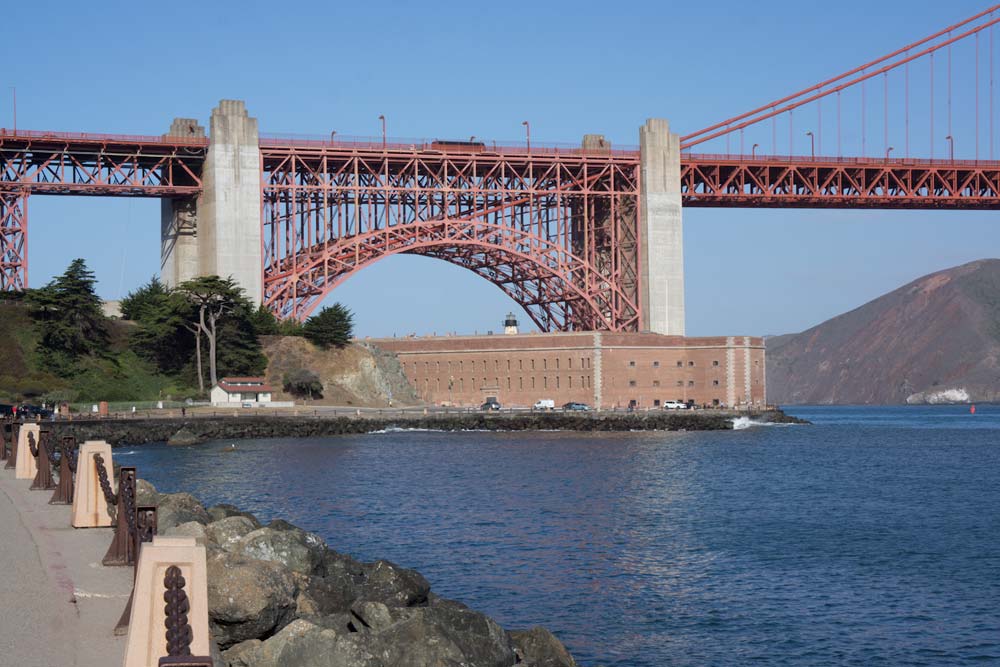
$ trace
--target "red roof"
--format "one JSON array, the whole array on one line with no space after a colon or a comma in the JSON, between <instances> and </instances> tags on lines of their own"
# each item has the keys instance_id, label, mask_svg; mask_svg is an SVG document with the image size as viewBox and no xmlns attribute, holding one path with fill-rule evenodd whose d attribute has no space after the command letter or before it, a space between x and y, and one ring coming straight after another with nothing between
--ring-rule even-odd
<instances>
[{"instance_id":1,"label":"red roof","mask_svg":"<svg viewBox=\"0 0 1000 667\"><path fill-rule=\"evenodd\" d=\"M227 377L219 380L218 386L228 393L249 392L273 392L272 387L265 383L265 378L261 377Z\"/></svg>"}]
</instances>

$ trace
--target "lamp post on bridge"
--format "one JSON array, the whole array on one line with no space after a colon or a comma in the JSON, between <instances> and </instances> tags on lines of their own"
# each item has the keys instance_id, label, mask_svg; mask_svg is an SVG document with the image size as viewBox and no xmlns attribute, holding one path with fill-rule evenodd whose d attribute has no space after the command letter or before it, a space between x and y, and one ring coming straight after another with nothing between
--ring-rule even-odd
<instances>
[{"instance_id":1,"label":"lamp post on bridge","mask_svg":"<svg viewBox=\"0 0 1000 667\"><path fill-rule=\"evenodd\" d=\"M527 152L531 153L530 152L531 147L530 142L530 122L526 120L521 123L526 129L526 142Z\"/></svg>"},{"instance_id":2,"label":"lamp post on bridge","mask_svg":"<svg viewBox=\"0 0 1000 667\"><path fill-rule=\"evenodd\" d=\"M756 157L756 150L759 146L759 144L758 143L754 143L752 147L752 152L751 157L754 158Z\"/></svg>"},{"instance_id":3,"label":"lamp post on bridge","mask_svg":"<svg viewBox=\"0 0 1000 667\"><path fill-rule=\"evenodd\" d=\"M812 131L807 131L806 134L810 139L811 143L811 156L814 160L815 156L815 139L814 135Z\"/></svg>"},{"instance_id":4,"label":"lamp post on bridge","mask_svg":"<svg viewBox=\"0 0 1000 667\"><path fill-rule=\"evenodd\" d=\"M954 139L952 135L949 135L944 138L949 142L949 150L950 160L954 162Z\"/></svg>"},{"instance_id":5,"label":"lamp post on bridge","mask_svg":"<svg viewBox=\"0 0 1000 667\"><path fill-rule=\"evenodd\" d=\"M892 150L894 150L894 147L890 146L889 146L886 151L885 156L885 161L888 162L889 160L889 156Z\"/></svg>"},{"instance_id":6,"label":"lamp post on bridge","mask_svg":"<svg viewBox=\"0 0 1000 667\"><path fill-rule=\"evenodd\" d=\"M336 136L337 132L338 131L334 130L330 132L330 139L331 143L333 143L335 139L335 134Z\"/></svg>"},{"instance_id":7,"label":"lamp post on bridge","mask_svg":"<svg viewBox=\"0 0 1000 667\"><path fill-rule=\"evenodd\" d=\"M386 136L386 120L384 115L380 115L379 120L381 121L382 139L382 147L384 151L387 145Z\"/></svg>"}]
</instances>

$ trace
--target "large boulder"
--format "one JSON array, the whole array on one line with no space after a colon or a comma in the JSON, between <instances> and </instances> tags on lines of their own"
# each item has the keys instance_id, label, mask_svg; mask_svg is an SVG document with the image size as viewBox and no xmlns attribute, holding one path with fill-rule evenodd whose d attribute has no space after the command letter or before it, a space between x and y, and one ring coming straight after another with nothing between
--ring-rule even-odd
<instances>
[{"instance_id":1,"label":"large boulder","mask_svg":"<svg viewBox=\"0 0 1000 667\"><path fill-rule=\"evenodd\" d=\"M390 607L404 607L423 603L427 601L430 585L425 578L416 571L404 568L385 560L378 560L369 568L359 591L358 598L362 600L381 602Z\"/></svg>"},{"instance_id":2,"label":"large boulder","mask_svg":"<svg viewBox=\"0 0 1000 667\"><path fill-rule=\"evenodd\" d=\"M208 586L209 618L213 633L223 650L243 641L268 636L288 623L294 615L297 590L293 577L281 564L259 560L248 560L226 552L220 552L208 560L207 570Z\"/></svg>"},{"instance_id":3,"label":"large boulder","mask_svg":"<svg viewBox=\"0 0 1000 667\"><path fill-rule=\"evenodd\" d=\"M233 646L227 650L222 652L222 662L225 667L253 667L253 656L257 648L263 643L258 639L250 639Z\"/></svg>"},{"instance_id":4,"label":"large boulder","mask_svg":"<svg viewBox=\"0 0 1000 667\"><path fill-rule=\"evenodd\" d=\"M178 525L167 528L159 532L164 535L174 537L179 536L195 538L199 544L207 545L215 541L207 536L205 524L194 521L190 521Z\"/></svg>"},{"instance_id":5,"label":"large boulder","mask_svg":"<svg viewBox=\"0 0 1000 667\"><path fill-rule=\"evenodd\" d=\"M301 576L299 581L300 595L299 603L302 608L299 615L306 614L325 615L339 613L347 613L359 594L358 584L359 580L351 575L340 572L335 572L324 577L318 576Z\"/></svg>"},{"instance_id":6,"label":"large boulder","mask_svg":"<svg viewBox=\"0 0 1000 667\"><path fill-rule=\"evenodd\" d=\"M318 573L323 562L324 543L319 537L301 530L276 530L269 527L265 527L253 531L242 537L233 547L233 551L247 558L276 562L280 563L290 570L303 574Z\"/></svg>"},{"instance_id":7,"label":"large boulder","mask_svg":"<svg viewBox=\"0 0 1000 667\"><path fill-rule=\"evenodd\" d=\"M207 536L225 550L230 550L244 537L256 529L254 523L249 519L243 516L230 516L210 523L204 528Z\"/></svg>"},{"instance_id":8,"label":"large boulder","mask_svg":"<svg viewBox=\"0 0 1000 667\"><path fill-rule=\"evenodd\" d=\"M176 493L172 494L158 494L157 513L157 519L158 531L161 532L181 524L193 521L203 524L208 524L211 519L204 507L191 495L187 493Z\"/></svg>"},{"instance_id":9,"label":"large boulder","mask_svg":"<svg viewBox=\"0 0 1000 667\"><path fill-rule=\"evenodd\" d=\"M263 642L252 654L250 663L251 667L384 667L383 662L368 647L365 641L356 635L341 633L333 629L322 627L302 619L297 619L272 637Z\"/></svg>"},{"instance_id":10,"label":"large boulder","mask_svg":"<svg viewBox=\"0 0 1000 667\"><path fill-rule=\"evenodd\" d=\"M529 630L508 632L512 641L519 659L527 667L576 667L576 662L566 648L553 634L543 627L536 627Z\"/></svg>"},{"instance_id":11,"label":"large boulder","mask_svg":"<svg viewBox=\"0 0 1000 667\"><path fill-rule=\"evenodd\" d=\"M146 480L140 478L136 478L136 506L156 506L158 503L159 496L154 485Z\"/></svg>"},{"instance_id":12,"label":"large boulder","mask_svg":"<svg viewBox=\"0 0 1000 667\"><path fill-rule=\"evenodd\" d=\"M493 620L460 604L402 609L379 608L368 602L354 607L381 623L392 620L393 615L403 618L377 631L359 634L368 637L375 652L383 658L385 667L428 667L440 665L473 665L477 667L512 667L517 660L512 643L504 630Z\"/></svg>"},{"instance_id":13,"label":"large boulder","mask_svg":"<svg viewBox=\"0 0 1000 667\"><path fill-rule=\"evenodd\" d=\"M187 446L199 444L205 441L204 437L196 433L188 427L182 427L167 439L167 444L171 446Z\"/></svg>"},{"instance_id":14,"label":"large boulder","mask_svg":"<svg viewBox=\"0 0 1000 667\"><path fill-rule=\"evenodd\" d=\"M222 519L234 516L241 516L246 518L254 524L254 529L259 528L263 525L260 522L252 513L243 511L232 505L223 503L211 507L207 510L213 522L222 520Z\"/></svg>"}]
</instances>

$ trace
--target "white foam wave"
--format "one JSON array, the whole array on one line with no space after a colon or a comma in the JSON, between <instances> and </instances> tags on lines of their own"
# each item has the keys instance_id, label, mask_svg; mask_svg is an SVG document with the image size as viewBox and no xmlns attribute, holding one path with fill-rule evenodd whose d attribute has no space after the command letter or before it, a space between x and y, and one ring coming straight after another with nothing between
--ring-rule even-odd
<instances>
[{"instance_id":1,"label":"white foam wave","mask_svg":"<svg viewBox=\"0 0 1000 667\"><path fill-rule=\"evenodd\" d=\"M795 424L789 423L780 423L754 420L748 417L737 417L732 420L733 424L733 430L742 430L758 426L781 427L792 426Z\"/></svg>"}]
</instances>

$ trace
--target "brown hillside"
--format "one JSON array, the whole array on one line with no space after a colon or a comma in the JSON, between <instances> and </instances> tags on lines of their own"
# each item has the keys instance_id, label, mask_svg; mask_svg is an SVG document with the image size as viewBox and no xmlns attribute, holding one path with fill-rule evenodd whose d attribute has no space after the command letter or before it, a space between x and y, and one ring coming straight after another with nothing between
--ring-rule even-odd
<instances>
[{"instance_id":1,"label":"brown hillside","mask_svg":"<svg viewBox=\"0 0 1000 667\"><path fill-rule=\"evenodd\" d=\"M302 337L267 336L262 338L264 351L269 360L266 376L268 382L277 390L275 400L294 400L281 391L284 375L301 368L317 373L324 387L323 399L308 402L314 404L367 407L386 407L391 396L393 406L414 405L420 403L407 380L395 355L363 343L352 344L342 349L321 350Z\"/></svg>"},{"instance_id":2,"label":"brown hillside","mask_svg":"<svg viewBox=\"0 0 1000 667\"><path fill-rule=\"evenodd\" d=\"M925 276L851 311L801 333L767 339L767 386L769 400L777 403L818 404L896 404L960 400L964 391L970 401L1000 401L1000 260L988 258Z\"/></svg>"}]
</instances>

